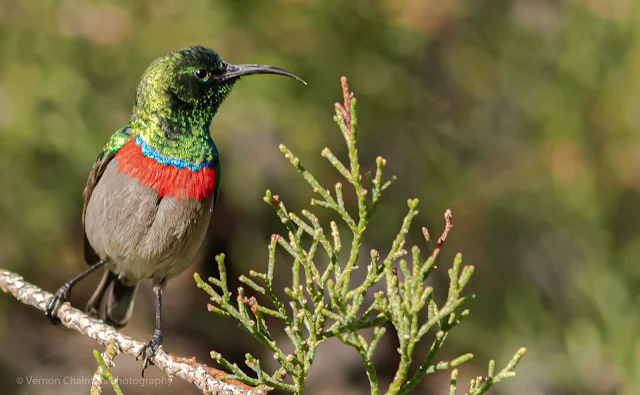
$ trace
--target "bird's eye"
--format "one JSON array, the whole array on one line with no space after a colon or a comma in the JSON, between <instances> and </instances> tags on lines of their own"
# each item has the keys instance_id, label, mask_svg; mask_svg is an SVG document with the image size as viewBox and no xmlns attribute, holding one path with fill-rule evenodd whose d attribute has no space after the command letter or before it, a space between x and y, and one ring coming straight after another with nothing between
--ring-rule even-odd
<instances>
[{"instance_id":1,"label":"bird's eye","mask_svg":"<svg viewBox=\"0 0 640 395\"><path fill-rule=\"evenodd\" d=\"M199 80L203 81L207 81L209 77L209 73L207 70L200 68L199 68L194 71L194 76Z\"/></svg>"}]
</instances>

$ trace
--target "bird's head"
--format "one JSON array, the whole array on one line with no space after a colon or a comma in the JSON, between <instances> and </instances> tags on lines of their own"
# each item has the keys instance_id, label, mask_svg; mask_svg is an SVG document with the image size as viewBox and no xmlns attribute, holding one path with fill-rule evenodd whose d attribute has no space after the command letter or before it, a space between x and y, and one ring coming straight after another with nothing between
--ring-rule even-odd
<instances>
[{"instance_id":1,"label":"bird's head","mask_svg":"<svg viewBox=\"0 0 640 395\"><path fill-rule=\"evenodd\" d=\"M219 107L240 77L257 74L277 74L287 76L303 82L299 77L285 70L265 65L242 64L236 65L227 63L213 50L200 46L194 46L170 53L153 61L144 74L137 91L136 103L133 117L159 118L175 127L208 126Z\"/></svg>"}]
</instances>

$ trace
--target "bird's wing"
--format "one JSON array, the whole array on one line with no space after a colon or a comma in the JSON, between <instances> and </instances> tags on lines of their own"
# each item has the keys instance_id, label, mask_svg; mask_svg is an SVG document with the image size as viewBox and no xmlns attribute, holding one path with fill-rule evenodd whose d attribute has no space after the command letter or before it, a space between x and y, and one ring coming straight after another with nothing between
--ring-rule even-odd
<instances>
[{"instance_id":1,"label":"bird's wing","mask_svg":"<svg viewBox=\"0 0 640 395\"><path fill-rule=\"evenodd\" d=\"M83 194L84 202L82 214L82 223L84 228L85 222L85 218L87 207L93 191L103 174L108 165L118 151L132 138L133 134L130 128L126 127L114 133L94 164L89 175ZM84 241L85 259L88 265L92 265L100 259L90 245L85 232Z\"/></svg>"}]
</instances>

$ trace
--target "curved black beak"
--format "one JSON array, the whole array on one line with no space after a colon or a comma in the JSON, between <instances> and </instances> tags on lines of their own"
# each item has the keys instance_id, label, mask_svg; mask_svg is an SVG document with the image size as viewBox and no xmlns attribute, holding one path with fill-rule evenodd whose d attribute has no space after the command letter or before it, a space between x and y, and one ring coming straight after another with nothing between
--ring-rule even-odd
<instances>
[{"instance_id":1,"label":"curved black beak","mask_svg":"<svg viewBox=\"0 0 640 395\"><path fill-rule=\"evenodd\" d=\"M248 64L232 65L234 64L227 64L226 72L221 76L221 80L227 80L232 78L236 78L247 75L262 74L277 74L287 76L295 79L307 85L307 83L299 77L292 73L282 69L266 65Z\"/></svg>"}]
</instances>

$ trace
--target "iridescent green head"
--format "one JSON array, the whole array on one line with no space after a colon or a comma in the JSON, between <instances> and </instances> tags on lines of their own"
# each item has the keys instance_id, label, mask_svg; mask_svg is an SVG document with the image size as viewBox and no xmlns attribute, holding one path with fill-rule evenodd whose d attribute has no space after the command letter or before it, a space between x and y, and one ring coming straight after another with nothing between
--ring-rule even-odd
<instances>
[{"instance_id":1,"label":"iridescent green head","mask_svg":"<svg viewBox=\"0 0 640 395\"><path fill-rule=\"evenodd\" d=\"M239 78L246 75L259 74L278 74L291 77L304 82L300 78L289 72L278 68L262 65L234 65L226 63L214 50L200 46L193 46L169 54L154 60L145 72L137 90L136 102L132 116L132 124L142 121L141 127L160 120L162 125L177 132L188 132L193 128L207 128L216 112Z\"/></svg>"}]
</instances>

